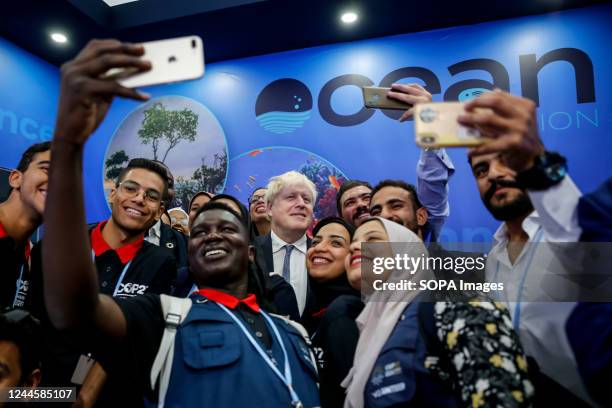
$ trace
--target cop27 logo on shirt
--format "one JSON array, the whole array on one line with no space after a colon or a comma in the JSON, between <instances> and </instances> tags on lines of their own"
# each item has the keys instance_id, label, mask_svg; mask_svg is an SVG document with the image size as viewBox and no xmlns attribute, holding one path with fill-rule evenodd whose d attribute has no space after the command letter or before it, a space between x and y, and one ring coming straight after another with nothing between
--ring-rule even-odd
<instances>
[{"instance_id":1,"label":"cop27 logo on shirt","mask_svg":"<svg viewBox=\"0 0 612 408\"><path fill-rule=\"evenodd\" d=\"M122 283L119 287L117 294L117 296L122 295L130 296L143 295L148 287L148 285L144 285L133 283Z\"/></svg>"},{"instance_id":2,"label":"cop27 logo on shirt","mask_svg":"<svg viewBox=\"0 0 612 408\"><path fill-rule=\"evenodd\" d=\"M558 86L571 87L575 85L577 104L595 102L595 88L593 64L591 59L584 51L574 48L559 48L546 53L539 58L534 54L519 55L520 77L522 96L531 99L539 106L540 101L538 75L545 66L557 62L565 62L570 64L574 71L574 82L562 81ZM485 71L491 75L492 82L479 79L463 80L453 84L446 89L443 97L444 101L467 100L493 88L510 91L510 76L504 65L495 59L479 58L458 62L446 68L452 76L469 71ZM349 115L337 113L332 106L332 97L335 91L344 86L375 86L374 82L368 77L358 74L345 74L331 79L321 88L318 98L318 109L322 118L331 125L345 127L358 125L368 120L377 111L363 107L357 112ZM437 75L429 69L422 67L403 67L390 72L377 85L385 88L403 79L415 78L421 80L428 91L433 95L442 94L442 87ZM381 110L388 117L395 120L401 116L402 111ZM269 99L275 95L270 95L271 87L264 88Z\"/></svg>"}]
</instances>

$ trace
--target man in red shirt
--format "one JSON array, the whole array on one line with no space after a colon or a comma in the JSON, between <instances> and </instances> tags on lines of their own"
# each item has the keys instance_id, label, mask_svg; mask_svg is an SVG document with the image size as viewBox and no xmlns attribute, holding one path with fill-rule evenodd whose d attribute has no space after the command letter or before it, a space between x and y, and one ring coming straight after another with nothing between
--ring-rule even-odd
<instances>
[{"instance_id":1,"label":"man in red shirt","mask_svg":"<svg viewBox=\"0 0 612 408\"><path fill-rule=\"evenodd\" d=\"M2 261L0 265L0 310L6 307L24 307L30 284L30 237L42 222L46 195L47 191L48 171L50 163L50 141L30 146L24 153L16 169L10 173L9 184L12 190L7 200L0 204L0 257Z\"/></svg>"}]
</instances>

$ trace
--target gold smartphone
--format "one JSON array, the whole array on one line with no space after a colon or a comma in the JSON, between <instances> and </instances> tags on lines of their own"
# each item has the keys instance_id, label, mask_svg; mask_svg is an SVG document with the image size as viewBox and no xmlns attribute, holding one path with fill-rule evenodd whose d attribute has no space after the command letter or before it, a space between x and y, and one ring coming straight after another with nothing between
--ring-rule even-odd
<instances>
[{"instance_id":1,"label":"gold smartphone","mask_svg":"<svg viewBox=\"0 0 612 408\"><path fill-rule=\"evenodd\" d=\"M393 99L387 97L387 94L392 88L378 87L362 87L364 101L364 105L368 108L383 109L402 110L406 110L412 107L412 105Z\"/></svg>"},{"instance_id":2,"label":"gold smartphone","mask_svg":"<svg viewBox=\"0 0 612 408\"><path fill-rule=\"evenodd\" d=\"M418 146L425 148L458 147L466 147L481 145L484 141L477 129L463 126L458 123L457 119L459 115L465 112L463 102L443 102L441 103L431 103L417 104L415 108L414 120L415 132L415 141Z\"/></svg>"}]
</instances>

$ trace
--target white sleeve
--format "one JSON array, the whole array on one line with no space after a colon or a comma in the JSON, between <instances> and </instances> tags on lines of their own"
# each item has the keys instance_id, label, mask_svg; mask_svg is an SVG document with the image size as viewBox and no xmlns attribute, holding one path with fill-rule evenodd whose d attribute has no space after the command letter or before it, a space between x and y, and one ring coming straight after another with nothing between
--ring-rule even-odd
<instances>
[{"instance_id":1,"label":"white sleeve","mask_svg":"<svg viewBox=\"0 0 612 408\"><path fill-rule=\"evenodd\" d=\"M560 183L544 191L527 191L531 201L540 218L540 223L544 230L546 241L551 242L578 242L582 231L578 223L577 208L579 200L582 195L580 191L568 175L560 182Z\"/></svg>"}]
</instances>

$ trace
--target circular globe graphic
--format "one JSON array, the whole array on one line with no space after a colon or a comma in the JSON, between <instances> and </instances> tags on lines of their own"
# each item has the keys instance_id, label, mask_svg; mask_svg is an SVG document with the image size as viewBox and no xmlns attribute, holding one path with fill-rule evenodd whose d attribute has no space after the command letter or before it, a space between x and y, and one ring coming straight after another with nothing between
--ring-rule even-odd
<instances>
[{"instance_id":1,"label":"circular globe graphic","mask_svg":"<svg viewBox=\"0 0 612 408\"><path fill-rule=\"evenodd\" d=\"M196 191L206 191L217 193L224 189L227 172L227 144L224 132L216 117L202 104L192 99L180 96L166 96L153 99L130 113L121 123L115 131L106 152L103 174L105 195L108 203L108 195L114 186L116 177L131 159L141 157L160 161L170 168L175 178L175 205L186 209L190 198Z\"/></svg>"},{"instance_id":2,"label":"circular globe graphic","mask_svg":"<svg viewBox=\"0 0 612 408\"><path fill-rule=\"evenodd\" d=\"M297 171L307 176L315 185L317 189L317 202L315 206L315 221L336 214L336 192L347 179L343 172L333 164L319 156L305 150L289 147L267 147L250 151L237 156L230 160L231 170L226 183L225 193L232 195L248 206L248 199L252 192L258 188L266 186L270 178L292 170Z\"/></svg>"},{"instance_id":3,"label":"circular globe graphic","mask_svg":"<svg viewBox=\"0 0 612 408\"><path fill-rule=\"evenodd\" d=\"M257 98L256 105L256 120L263 129L276 134L283 134L292 132L302 127L306 121L310 118L312 106L312 96L306 85L297 80L289 78L284 78L272 82L265 87Z\"/></svg>"}]
</instances>

